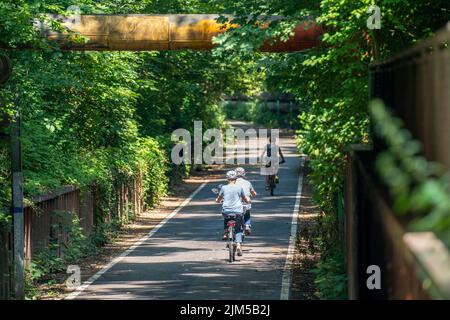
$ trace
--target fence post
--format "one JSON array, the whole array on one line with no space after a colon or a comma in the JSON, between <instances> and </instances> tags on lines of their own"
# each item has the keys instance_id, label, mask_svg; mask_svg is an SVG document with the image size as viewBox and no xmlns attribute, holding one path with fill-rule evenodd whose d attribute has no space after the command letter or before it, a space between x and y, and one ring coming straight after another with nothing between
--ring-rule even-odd
<instances>
[{"instance_id":1,"label":"fence post","mask_svg":"<svg viewBox=\"0 0 450 320\"><path fill-rule=\"evenodd\" d=\"M359 236L362 225L359 217L361 213L359 209L361 205L359 196L361 191L358 178L360 174L357 170L358 155L372 150L374 145L368 144L351 144L345 149L346 155L345 176L343 198L344 219L345 251L345 260L348 279L348 296L350 300L361 299L361 294L359 289L360 285L360 262L361 258L359 252L361 246Z\"/></svg>"},{"instance_id":2,"label":"fence post","mask_svg":"<svg viewBox=\"0 0 450 320\"><path fill-rule=\"evenodd\" d=\"M21 120L19 111L17 111L12 126L11 134L12 150L11 156L12 168L12 207L13 223L14 273L14 283L15 299L21 300L25 298L24 287L24 220L23 197L23 182L22 163L20 133Z\"/></svg>"},{"instance_id":3,"label":"fence post","mask_svg":"<svg viewBox=\"0 0 450 320\"><path fill-rule=\"evenodd\" d=\"M346 269L348 280L347 286L348 296L349 300L354 300L358 299L358 252L357 229L358 224L356 210L356 202L355 189L356 185L353 152L351 151L346 153L346 160L344 192L344 210L345 214L344 225L344 231L345 237L344 241L345 245L345 257Z\"/></svg>"}]
</instances>

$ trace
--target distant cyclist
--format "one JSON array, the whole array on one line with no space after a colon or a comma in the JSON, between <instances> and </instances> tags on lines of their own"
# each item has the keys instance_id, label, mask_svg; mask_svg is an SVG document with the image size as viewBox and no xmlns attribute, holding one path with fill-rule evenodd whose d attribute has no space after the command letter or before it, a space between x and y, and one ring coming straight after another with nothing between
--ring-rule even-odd
<instances>
[{"instance_id":1,"label":"distant cyclist","mask_svg":"<svg viewBox=\"0 0 450 320\"><path fill-rule=\"evenodd\" d=\"M237 167L235 171L237 175L236 185L241 186L243 189L246 196L250 199L251 197L255 197L257 194L251 182L245 179L245 169L241 167ZM251 218L250 213L251 207L251 203L250 200L248 204L243 204L244 214L243 218L245 227L244 231L246 235L250 235L251 231Z\"/></svg>"},{"instance_id":2,"label":"distant cyclist","mask_svg":"<svg viewBox=\"0 0 450 320\"><path fill-rule=\"evenodd\" d=\"M271 175L275 175L275 180L277 184L279 180L277 173L278 164L272 166L271 160L273 155L274 159L278 159L278 155L282 158L281 159L280 163L284 163L285 159L280 147L279 148L277 138L272 144L272 138L273 137L269 136L269 141L260 157L262 159L270 159L267 161L265 161L265 164L266 168L271 168L272 170L273 171L269 174ZM265 182L265 190L269 190L270 187L269 182L269 175L266 175ZM278 152L278 154L272 154L275 152Z\"/></svg>"},{"instance_id":3,"label":"distant cyclist","mask_svg":"<svg viewBox=\"0 0 450 320\"><path fill-rule=\"evenodd\" d=\"M229 171L225 174L228 181L228 184L221 187L219 194L216 200L217 204L218 203L222 202L222 214L224 218L224 225L225 233L222 239L227 240L227 233L226 235L228 221L232 220L236 220L236 234L235 236L236 248L238 256L242 256L242 249L241 245L242 241L242 233L243 203L247 203L251 200L246 196L242 187L236 184L237 176L236 171ZM230 217L230 215L234 215L235 217Z\"/></svg>"}]
</instances>

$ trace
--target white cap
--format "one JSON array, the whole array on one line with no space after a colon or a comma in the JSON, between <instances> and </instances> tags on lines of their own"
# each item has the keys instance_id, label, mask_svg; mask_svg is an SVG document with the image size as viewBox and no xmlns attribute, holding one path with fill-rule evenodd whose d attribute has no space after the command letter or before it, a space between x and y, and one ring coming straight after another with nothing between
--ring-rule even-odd
<instances>
[{"instance_id":1,"label":"white cap","mask_svg":"<svg viewBox=\"0 0 450 320\"><path fill-rule=\"evenodd\" d=\"M238 177L245 177L245 169L241 167L239 167L235 169L235 171Z\"/></svg>"},{"instance_id":2,"label":"white cap","mask_svg":"<svg viewBox=\"0 0 450 320\"><path fill-rule=\"evenodd\" d=\"M237 175L235 171L233 170L229 171L226 174L227 179L230 180L235 180L237 177Z\"/></svg>"}]
</instances>

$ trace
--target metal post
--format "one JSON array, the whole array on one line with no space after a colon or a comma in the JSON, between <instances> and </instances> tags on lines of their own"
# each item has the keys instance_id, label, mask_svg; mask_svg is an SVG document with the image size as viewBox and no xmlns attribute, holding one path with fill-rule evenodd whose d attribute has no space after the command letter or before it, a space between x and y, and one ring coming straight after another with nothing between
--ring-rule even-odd
<instances>
[{"instance_id":1,"label":"metal post","mask_svg":"<svg viewBox=\"0 0 450 320\"><path fill-rule=\"evenodd\" d=\"M20 114L18 110L12 124L11 136L12 150L11 156L12 168L12 203L13 225L13 242L14 264L14 280L15 300L22 300L25 298L24 289L24 221L23 198L23 181L22 164L21 141L20 142L21 124Z\"/></svg>"}]
</instances>

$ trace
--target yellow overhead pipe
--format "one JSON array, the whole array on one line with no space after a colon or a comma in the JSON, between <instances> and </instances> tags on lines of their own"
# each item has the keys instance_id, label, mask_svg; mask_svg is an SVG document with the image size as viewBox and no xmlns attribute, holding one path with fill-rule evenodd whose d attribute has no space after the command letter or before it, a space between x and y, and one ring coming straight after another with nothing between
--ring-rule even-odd
<instances>
[{"instance_id":1,"label":"yellow overhead pipe","mask_svg":"<svg viewBox=\"0 0 450 320\"><path fill-rule=\"evenodd\" d=\"M61 20L63 27L70 31L55 32L50 29L46 23L38 22L37 26L43 36L56 41L62 50L84 50L99 51L106 50L115 51L119 50L134 51L173 50L181 49L210 50L214 47L211 39L223 33L231 27L239 27L230 23L224 24L216 22L219 15L188 14L150 15L136 15L83 15L73 16L62 19L57 15L48 15L48 19ZM273 44L265 43L259 50L265 52L286 52L299 51L312 48L318 45L324 30L313 21L306 21L301 23L293 30L293 34L287 42L277 41ZM271 21L281 19L275 16L270 18ZM262 27L267 27L268 23L264 23ZM83 41L84 36L89 40Z\"/></svg>"}]
</instances>

